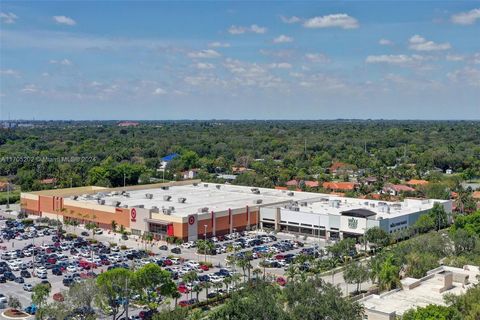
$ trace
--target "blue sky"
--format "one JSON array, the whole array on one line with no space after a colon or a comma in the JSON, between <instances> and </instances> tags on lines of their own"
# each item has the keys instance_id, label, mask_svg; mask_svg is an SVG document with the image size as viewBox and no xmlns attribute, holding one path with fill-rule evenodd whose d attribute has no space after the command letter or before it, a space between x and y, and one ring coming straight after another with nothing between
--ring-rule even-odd
<instances>
[{"instance_id":1,"label":"blue sky","mask_svg":"<svg viewBox=\"0 0 480 320\"><path fill-rule=\"evenodd\" d=\"M480 1L351 1L276 1L196 1L192 2L126 1L1 1L0 6L0 118L47 119L323 119L348 118L395 119L480 119Z\"/></svg>"}]
</instances>

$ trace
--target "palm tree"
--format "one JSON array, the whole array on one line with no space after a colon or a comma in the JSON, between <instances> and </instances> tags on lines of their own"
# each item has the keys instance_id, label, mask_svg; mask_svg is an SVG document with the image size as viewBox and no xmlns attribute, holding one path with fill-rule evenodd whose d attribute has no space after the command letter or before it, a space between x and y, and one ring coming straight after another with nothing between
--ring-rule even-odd
<instances>
[{"instance_id":1,"label":"palm tree","mask_svg":"<svg viewBox=\"0 0 480 320\"><path fill-rule=\"evenodd\" d=\"M388 291L396 287L400 284L399 275L399 267L396 266L393 261L393 256L390 256L382 263L380 271L378 275L379 279L379 284L381 289Z\"/></svg>"},{"instance_id":2,"label":"palm tree","mask_svg":"<svg viewBox=\"0 0 480 320\"><path fill-rule=\"evenodd\" d=\"M259 275L262 274L262 270L258 268L254 268L256 269L252 269L254 270L252 271L255 278L256 283L258 280Z\"/></svg>"},{"instance_id":3,"label":"palm tree","mask_svg":"<svg viewBox=\"0 0 480 320\"><path fill-rule=\"evenodd\" d=\"M228 292L229 290L229 286L232 282L232 278L230 277L225 277L223 281L223 283L224 283L226 287L226 291Z\"/></svg>"},{"instance_id":4,"label":"palm tree","mask_svg":"<svg viewBox=\"0 0 480 320\"><path fill-rule=\"evenodd\" d=\"M111 223L111 227L113 232L116 232L117 225L118 225L116 221L114 220L112 220Z\"/></svg>"},{"instance_id":5,"label":"palm tree","mask_svg":"<svg viewBox=\"0 0 480 320\"><path fill-rule=\"evenodd\" d=\"M272 256L273 258L273 253L271 252L269 252L262 255L263 276L263 280L265 281L266 275L266 260L271 258Z\"/></svg>"},{"instance_id":6,"label":"palm tree","mask_svg":"<svg viewBox=\"0 0 480 320\"><path fill-rule=\"evenodd\" d=\"M196 293L196 298L198 302L199 299L199 294L203 289L201 285L195 285L192 289L192 291Z\"/></svg>"},{"instance_id":7,"label":"palm tree","mask_svg":"<svg viewBox=\"0 0 480 320\"><path fill-rule=\"evenodd\" d=\"M198 279L198 276L196 272L194 271L190 271L184 275L183 280L187 283L192 283ZM192 299L192 290L191 293L190 291L191 295L190 299L191 297Z\"/></svg>"},{"instance_id":8,"label":"palm tree","mask_svg":"<svg viewBox=\"0 0 480 320\"><path fill-rule=\"evenodd\" d=\"M207 281L205 282L203 282L202 285L206 292L206 298L208 302L208 295L209 291L208 293L209 288L211 288L211 283Z\"/></svg>"},{"instance_id":9,"label":"palm tree","mask_svg":"<svg viewBox=\"0 0 480 320\"><path fill-rule=\"evenodd\" d=\"M223 286L223 283L221 282L216 282L218 283L214 283L213 285L216 289L216 292L218 296L218 294L219 288L220 290Z\"/></svg>"},{"instance_id":10,"label":"palm tree","mask_svg":"<svg viewBox=\"0 0 480 320\"><path fill-rule=\"evenodd\" d=\"M233 283L234 283L236 289L237 286L237 283L241 280L241 276L237 273L233 273L235 274L232 274L231 278Z\"/></svg>"},{"instance_id":11,"label":"palm tree","mask_svg":"<svg viewBox=\"0 0 480 320\"><path fill-rule=\"evenodd\" d=\"M177 307L178 302L178 298L180 298L182 296L180 292L178 290L174 290L171 294L171 297L174 298L175 303L175 307Z\"/></svg>"}]
</instances>

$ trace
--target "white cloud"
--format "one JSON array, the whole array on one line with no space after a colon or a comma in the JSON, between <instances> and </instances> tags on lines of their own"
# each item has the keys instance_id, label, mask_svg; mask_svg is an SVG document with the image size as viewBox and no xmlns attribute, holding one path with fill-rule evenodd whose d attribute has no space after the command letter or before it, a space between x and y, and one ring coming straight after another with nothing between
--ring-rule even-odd
<instances>
[{"instance_id":1,"label":"white cloud","mask_svg":"<svg viewBox=\"0 0 480 320\"><path fill-rule=\"evenodd\" d=\"M21 92L29 94L31 93L35 93L39 91L38 87L34 84L26 84L21 90Z\"/></svg>"},{"instance_id":2,"label":"white cloud","mask_svg":"<svg viewBox=\"0 0 480 320\"><path fill-rule=\"evenodd\" d=\"M427 40L423 37L419 35L413 35L409 40L410 45L410 49L418 51L438 51L447 50L451 48L451 47L450 43L446 42L447 43L436 43L432 41Z\"/></svg>"},{"instance_id":3,"label":"white cloud","mask_svg":"<svg viewBox=\"0 0 480 320\"><path fill-rule=\"evenodd\" d=\"M465 59L465 57L461 55L449 54L446 56L446 60L448 61L455 62L464 61Z\"/></svg>"},{"instance_id":4,"label":"white cloud","mask_svg":"<svg viewBox=\"0 0 480 320\"><path fill-rule=\"evenodd\" d=\"M382 39L379 40L379 43L380 45L389 46L394 44L391 40L382 38Z\"/></svg>"},{"instance_id":5,"label":"white cloud","mask_svg":"<svg viewBox=\"0 0 480 320\"><path fill-rule=\"evenodd\" d=\"M10 12L4 13L6 12L0 12L0 19L2 23L9 24L14 24L18 18L14 13Z\"/></svg>"},{"instance_id":6,"label":"white cloud","mask_svg":"<svg viewBox=\"0 0 480 320\"><path fill-rule=\"evenodd\" d=\"M216 67L213 64L209 63L204 63L200 62L195 65L197 69L204 70L214 69Z\"/></svg>"},{"instance_id":7,"label":"white cloud","mask_svg":"<svg viewBox=\"0 0 480 320\"><path fill-rule=\"evenodd\" d=\"M4 70L0 70L0 75L9 76L17 77L19 76L19 72L15 70L11 69L6 69Z\"/></svg>"},{"instance_id":8,"label":"white cloud","mask_svg":"<svg viewBox=\"0 0 480 320\"><path fill-rule=\"evenodd\" d=\"M228 30L229 33L233 35L243 34L249 32L260 34L263 34L267 32L267 28L258 26L259 25L253 24L251 26L247 27L242 26L238 26L232 25Z\"/></svg>"},{"instance_id":9,"label":"white cloud","mask_svg":"<svg viewBox=\"0 0 480 320\"><path fill-rule=\"evenodd\" d=\"M68 66L72 65L72 62L70 60L66 59L61 59L63 60L50 60L49 63L52 64L59 64L61 65Z\"/></svg>"},{"instance_id":10,"label":"white cloud","mask_svg":"<svg viewBox=\"0 0 480 320\"><path fill-rule=\"evenodd\" d=\"M293 42L293 38L282 34L282 35L279 36L273 39L273 43L286 43Z\"/></svg>"},{"instance_id":11,"label":"white cloud","mask_svg":"<svg viewBox=\"0 0 480 320\"><path fill-rule=\"evenodd\" d=\"M284 23L291 24L297 23L301 21L301 19L299 17L295 16L288 17L284 16L280 16L280 18Z\"/></svg>"},{"instance_id":12,"label":"white cloud","mask_svg":"<svg viewBox=\"0 0 480 320\"><path fill-rule=\"evenodd\" d=\"M447 76L452 82L459 83L465 83L472 86L476 87L480 87L480 69L469 67L465 67L465 68L448 73Z\"/></svg>"},{"instance_id":13,"label":"white cloud","mask_svg":"<svg viewBox=\"0 0 480 320\"><path fill-rule=\"evenodd\" d=\"M366 61L366 63L382 63L400 65L406 65L417 62L421 62L425 60L426 59L422 56L418 55L410 55L412 56L406 55L401 54L399 55L371 55L367 56Z\"/></svg>"},{"instance_id":14,"label":"white cloud","mask_svg":"<svg viewBox=\"0 0 480 320\"><path fill-rule=\"evenodd\" d=\"M257 26L259 25L254 24L250 26L250 30L255 33L262 34L266 33L267 29L268 28L262 27Z\"/></svg>"},{"instance_id":15,"label":"white cloud","mask_svg":"<svg viewBox=\"0 0 480 320\"><path fill-rule=\"evenodd\" d=\"M473 55L473 59L472 59L474 64L480 64L480 52L478 52Z\"/></svg>"},{"instance_id":16,"label":"white cloud","mask_svg":"<svg viewBox=\"0 0 480 320\"><path fill-rule=\"evenodd\" d=\"M212 42L208 44L209 47L218 48L225 48L230 47L230 44L228 43L216 42Z\"/></svg>"},{"instance_id":17,"label":"white cloud","mask_svg":"<svg viewBox=\"0 0 480 320\"><path fill-rule=\"evenodd\" d=\"M306 59L312 62L319 63L323 63L328 62L330 61L328 57L326 55L319 53L309 53L305 54L305 56Z\"/></svg>"},{"instance_id":18,"label":"white cloud","mask_svg":"<svg viewBox=\"0 0 480 320\"><path fill-rule=\"evenodd\" d=\"M188 57L193 58L217 58L221 56L218 52L212 49L206 49L204 50L193 52L188 53Z\"/></svg>"},{"instance_id":19,"label":"white cloud","mask_svg":"<svg viewBox=\"0 0 480 320\"><path fill-rule=\"evenodd\" d=\"M153 92L152 94L155 95L163 95L167 94L167 91L165 89L161 88L156 88Z\"/></svg>"},{"instance_id":20,"label":"white cloud","mask_svg":"<svg viewBox=\"0 0 480 320\"><path fill-rule=\"evenodd\" d=\"M65 16L53 16L53 20L57 23L60 24L69 25L67 26L72 26L76 25L76 21L69 17Z\"/></svg>"},{"instance_id":21,"label":"white cloud","mask_svg":"<svg viewBox=\"0 0 480 320\"><path fill-rule=\"evenodd\" d=\"M292 65L290 63L282 62L280 63L275 63L269 64L269 68L275 69L288 69L292 68Z\"/></svg>"},{"instance_id":22,"label":"white cloud","mask_svg":"<svg viewBox=\"0 0 480 320\"><path fill-rule=\"evenodd\" d=\"M340 13L342 14L334 14L323 16L316 17L306 20L303 25L307 28L324 28L337 27L345 29L353 29L359 27L358 20L346 14Z\"/></svg>"},{"instance_id":23,"label":"white cloud","mask_svg":"<svg viewBox=\"0 0 480 320\"><path fill-rule=\"evenodd\" d=\"M473 9L467 12L463 12L456 14L451 17L451 21L456 24L465 25L471 25L475 23L476 21L480 19L480 8L476 8L478 9Z\"/></svg>"}]
</instances>

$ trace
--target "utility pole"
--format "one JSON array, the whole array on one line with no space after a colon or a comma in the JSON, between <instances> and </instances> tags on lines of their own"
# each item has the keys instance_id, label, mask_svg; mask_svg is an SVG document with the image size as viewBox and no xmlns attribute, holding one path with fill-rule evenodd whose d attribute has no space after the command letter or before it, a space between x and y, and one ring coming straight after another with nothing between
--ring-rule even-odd
<instances>
[{"instance_id":1,"label":"utility pole","mask_svg":"<svg viewBox=\"0 0 480 320\"><path fill-rule=\"evenodd\" d=\"M129 319L128 312L129 304L129 300L128 283L128 276L125 280L125 292L126 302L125 300L126 308L125 306L126 312L126 319Z\"/></svg>"}]
</instances>

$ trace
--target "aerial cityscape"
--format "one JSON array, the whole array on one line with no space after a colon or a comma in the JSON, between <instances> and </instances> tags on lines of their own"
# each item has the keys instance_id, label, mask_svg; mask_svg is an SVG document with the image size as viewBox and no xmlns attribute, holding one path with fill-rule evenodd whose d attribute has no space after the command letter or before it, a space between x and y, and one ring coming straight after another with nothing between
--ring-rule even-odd
<instances>
[{"instance_id":1,"label":"aerial cityscape","mask_svg":"<svg viewBox=\"0 0 480 320\"><path fill-rule=\"evenodd\" d=\"M123 320L480 320L480 1L66 1L0 1L0 319L85 320L104 319Z\"/></svg>"}]
</instances>

